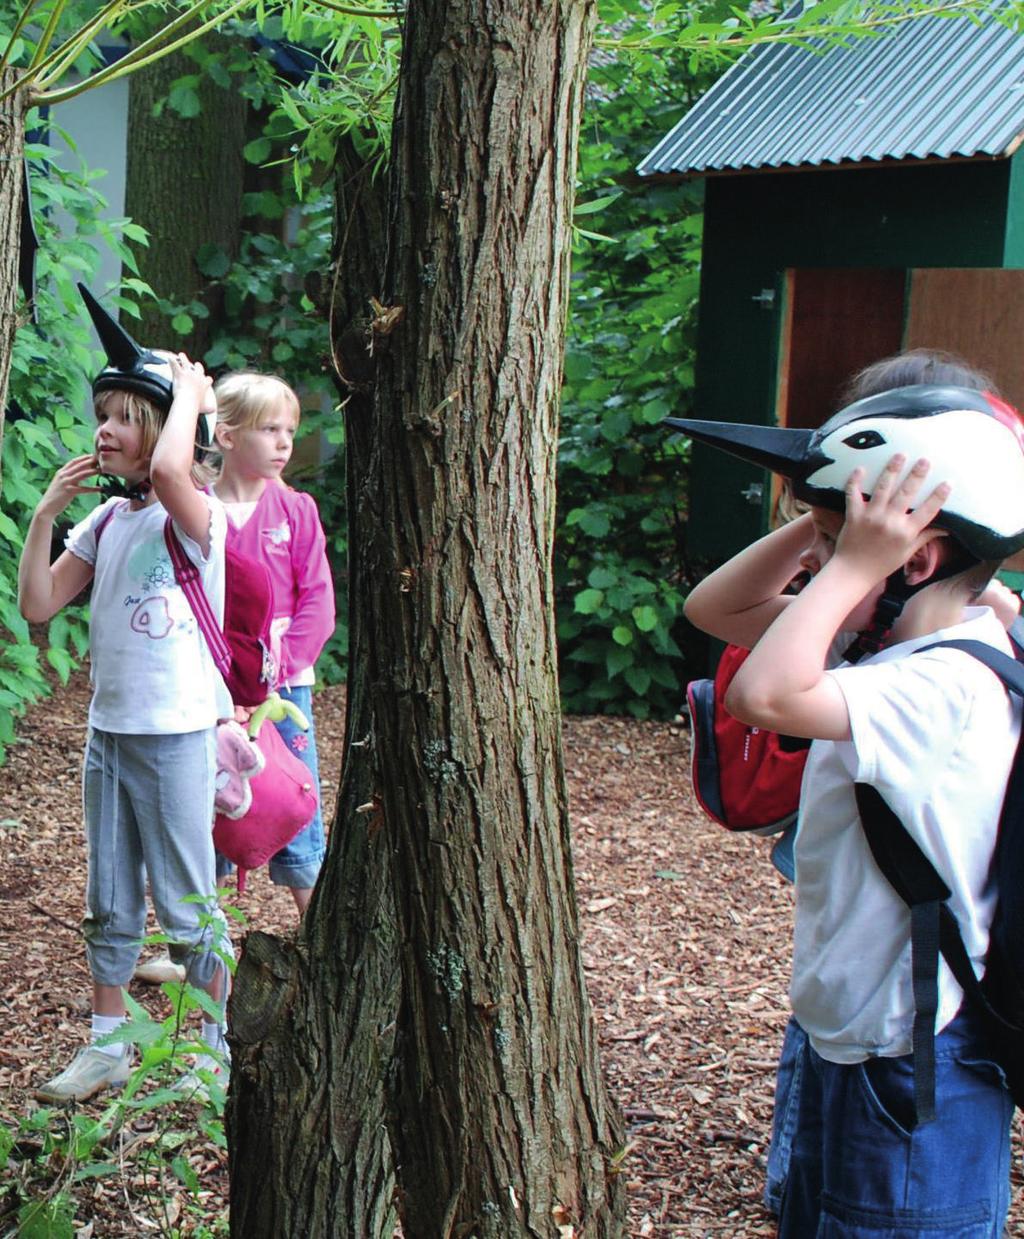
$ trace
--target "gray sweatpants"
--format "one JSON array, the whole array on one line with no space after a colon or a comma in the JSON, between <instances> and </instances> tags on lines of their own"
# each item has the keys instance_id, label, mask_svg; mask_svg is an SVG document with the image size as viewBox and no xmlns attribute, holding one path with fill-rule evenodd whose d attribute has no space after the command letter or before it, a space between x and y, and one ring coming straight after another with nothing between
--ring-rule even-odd
<instances>
[{"instance_id":1,"label":"gray sweatpants","mask_svg":"<svg viewBox=\"0 0 1024 1239\"><path fill-rule=\"evenodd\" d=\"M92 978L101 985L122 986L131 980L145 930L147 872L158 923L171 940L170 956L187 967L191 983L207 988L223 963L211 948L217 938L220 951L231 951L226 924L216 902L212 824L215 773L215 733L212 729L171 735L133 735L90 730L82 779L88 854L87 910L83 926ZM200 902L182 901L197 894L206 897Z\"/></svg>"}]
</instances>

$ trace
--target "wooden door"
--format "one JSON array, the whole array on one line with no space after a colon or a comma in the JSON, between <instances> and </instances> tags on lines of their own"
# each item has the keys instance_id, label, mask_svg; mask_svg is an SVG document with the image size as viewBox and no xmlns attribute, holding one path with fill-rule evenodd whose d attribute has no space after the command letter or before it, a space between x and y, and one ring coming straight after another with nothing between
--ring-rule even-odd
<instances>
[{"instance_id":1,"label":"wooden door","mask_svg":"<svg viewBox=\"0 0 1024 1239\"><path fill-rule=\"evenodd\" d=\"M910 273L908 314L904 344L906 348L924 347L948 350L990 375L1001 394L1019 409L1024 409L1024 270L965 268L961 269L915 269Z\"/></svg>"},{"instance_id":2,"label":"wooden door","mask_svg":"<svg viewBox=\"0 0 1024 1239\"><path fill-rule=\"evenodd\" d=\"M867 269L789 269L785 274L780 334L777 407L778 424L803 428L819 427L836 408L850 376L867 365L900 350L903 338L906 278L904 269L871 268Z\"/></svg>"}]
</instances>

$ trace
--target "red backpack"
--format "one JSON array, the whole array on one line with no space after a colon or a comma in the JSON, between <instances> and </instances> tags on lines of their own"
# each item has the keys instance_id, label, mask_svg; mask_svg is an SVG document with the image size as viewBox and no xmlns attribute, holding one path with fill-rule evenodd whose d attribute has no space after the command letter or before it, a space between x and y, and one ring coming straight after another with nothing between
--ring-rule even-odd
<instances>
[{"instance_id":1,"label":"red backpack","mask_svg":"<svg viewBox=\"0 0 1024 1239\"><path fill-rule=\"evenodd\" d=\"M729 684L750 651L728 644L722 655L714 678L692 681L686 686L691 725L691 775L695 794L704 811L729 831L756 831L773 835L795 820L809 741L790 737L738 722L724 709L723 700Z\"/></svg>"}]
</instances>

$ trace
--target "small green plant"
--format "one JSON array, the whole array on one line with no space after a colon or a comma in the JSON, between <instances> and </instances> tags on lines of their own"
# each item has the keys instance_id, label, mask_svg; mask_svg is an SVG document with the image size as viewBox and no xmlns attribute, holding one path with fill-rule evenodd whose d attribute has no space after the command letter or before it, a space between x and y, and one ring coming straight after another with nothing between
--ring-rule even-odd
<instances>
[{"instance_id":1,"label":"small green plant","mask_svg":"<svg viewBox=\"0 0 1024 1239\"><path fill-rule=\"evenodd\" d=\"M209 1054L226 1066L224 1058L188 1029L198 1013L215 1020L222 1018L218 1005L196 985L166 982L161 988L170 1004L170 1014L158 1020L126 993L127 1021L103 1043L131 1043L136 1047L138 1063L121 1092L98 1106L44 1106L21 1116L0 1113L0 1226L3 1234L25 1239L73 1239L77 1204L95 1179L115 1180L134 1207L146 1207L150 1221L166 1239L183 1235L211 1237L227 1233L226 1219L211 1219L199 1196L204 1186L193 1160L199 1146L226 1150L223 1117L225 1097L224 1076L199 1070L199 1083L186 1091L180 1083L190 1077L192 1055ZM234 966L222 920L204 911L199 920L216 933L215 950L231 972ZM223 912L244 921L241 911L222 901ZM146 939L147 944L166 944L168 936L156 933ZM187 1230L182 1228L183 1216L189 1218Z\"/></svg>"}]
</instances>

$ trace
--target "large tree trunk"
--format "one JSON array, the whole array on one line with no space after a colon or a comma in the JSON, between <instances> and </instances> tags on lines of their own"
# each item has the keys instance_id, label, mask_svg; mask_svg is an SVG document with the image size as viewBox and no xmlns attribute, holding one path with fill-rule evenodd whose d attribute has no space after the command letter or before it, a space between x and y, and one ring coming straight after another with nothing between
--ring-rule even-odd
<instances>
[{"instance_id":1,"label":"large tree trunk","mask_svg":"<svg viewBox=\"0 0 1024 1239\"><path fill-rule=\"evenodd\" d=\"M210 296L209 279L196 267L196 253L203 244L216 244L232 257L237 255L241 226L247 103L239 90L224 89L204 75L197 86L202 110L194 117L183 117L167 105L156 115L176 78L197 72L196 62L182 52L175 52L130 76L125 213L149 232L149 247L135 247L141 275L160 297L179 304L198 299L215 313L219 302ZM209 320L197 317L189 335L172 338L167 322L152 302L141 303L142 319L125 324L146 345L180 348L199 358L209 345ZM226 44L222 36L207 36L208 47Z\"/></svg>"},{"instance_id":2,"label":"large tree trunk","mask_svg":"<svg viewBox=\"0 0 1024 1239\"><path fill-rule=\"evenodd\" d=\"M375 514L365 489L372 409L366 306L379 288L378 262L384 250L384 195L347 144L338 152L335 284L328 279L322 300L332 322L332 341L347 403L346 467L350 540L350 665L344 769L327 859L298 945L288 945L261 934L248 937L231 1002L233 1069L227 1117L231 1167L231 1233L243 1239L375 1239L392 1234L394 1217L391 1157L384 1122L383 1076L391 1059L398 976L387 846L374 807L374 790L380 783L373 741L373 691L365 671L367 638L362 600L367 592L361 549L367 539L367 523Z\"/></svg>"},{"instance_id":3,"label":"large tree trunk","mask_svg":"<svg viewBox=\"0 0 1024 1239\"><path fill-rule=\"evenodd\" d=\"M593 0L409 0L391 161L391 234L384 332L403 314L381 361L369 486L378 506L364 577L385 837L391 851L403 981L389 1106L400 1214L406 1239L620 1234L623 1194L614 1166L622 1131L603 1088L580 954L561 743L551 571L557 424L576 152L584 75L594 16Z\"/></svg>"},{"instance_id":4,"label":"large tree trunk","mask_svg":"<svg viewBox=\"0 0 1024 1239\"><path fill-rule=\"evenodd\" d=\"M17 90L0 104L0 445L2 441L13 342L16 328L16 307L19 282L20 231L23 176L25 98L23 92ZM0 72L0 90L6 89L16 79L15 71L8 69Z\"/></svg>"},{"instance_id":5,"label":"large tree trunk","mask_svg":"<svg viewBox=\"0 0 1024 1239\"><path fill-rule=\"evenodd\" d=\"M339 174L338 288L332 332L338 367L352 396L347 407L353 656L343 780L328 861L297 947L254 934L240 964L231 1010L234 1065L228 1116L232 1179L231 1233L251 1239L340 1235L381 1239L389 1233L390 1169L379 1117L385 1079L398 1208L406 1238L618 1235L625 1202L614 1164L623 1136L601 1081L579 950L561 746L550 569L555 452L575 157L584 66L593 18L592 0L492 0L487 4L413 0L409 7L390 181L390 228L370 228L350 196L368 192L349 170ZM371 294L379 298L369 359L359 313ZM393 1027L393 961L401 963L401 1000ZM390 255L386 284L377 282L375 263ZM381 376L370 416L374 366Z\"/></svg>"}]
</instances>

